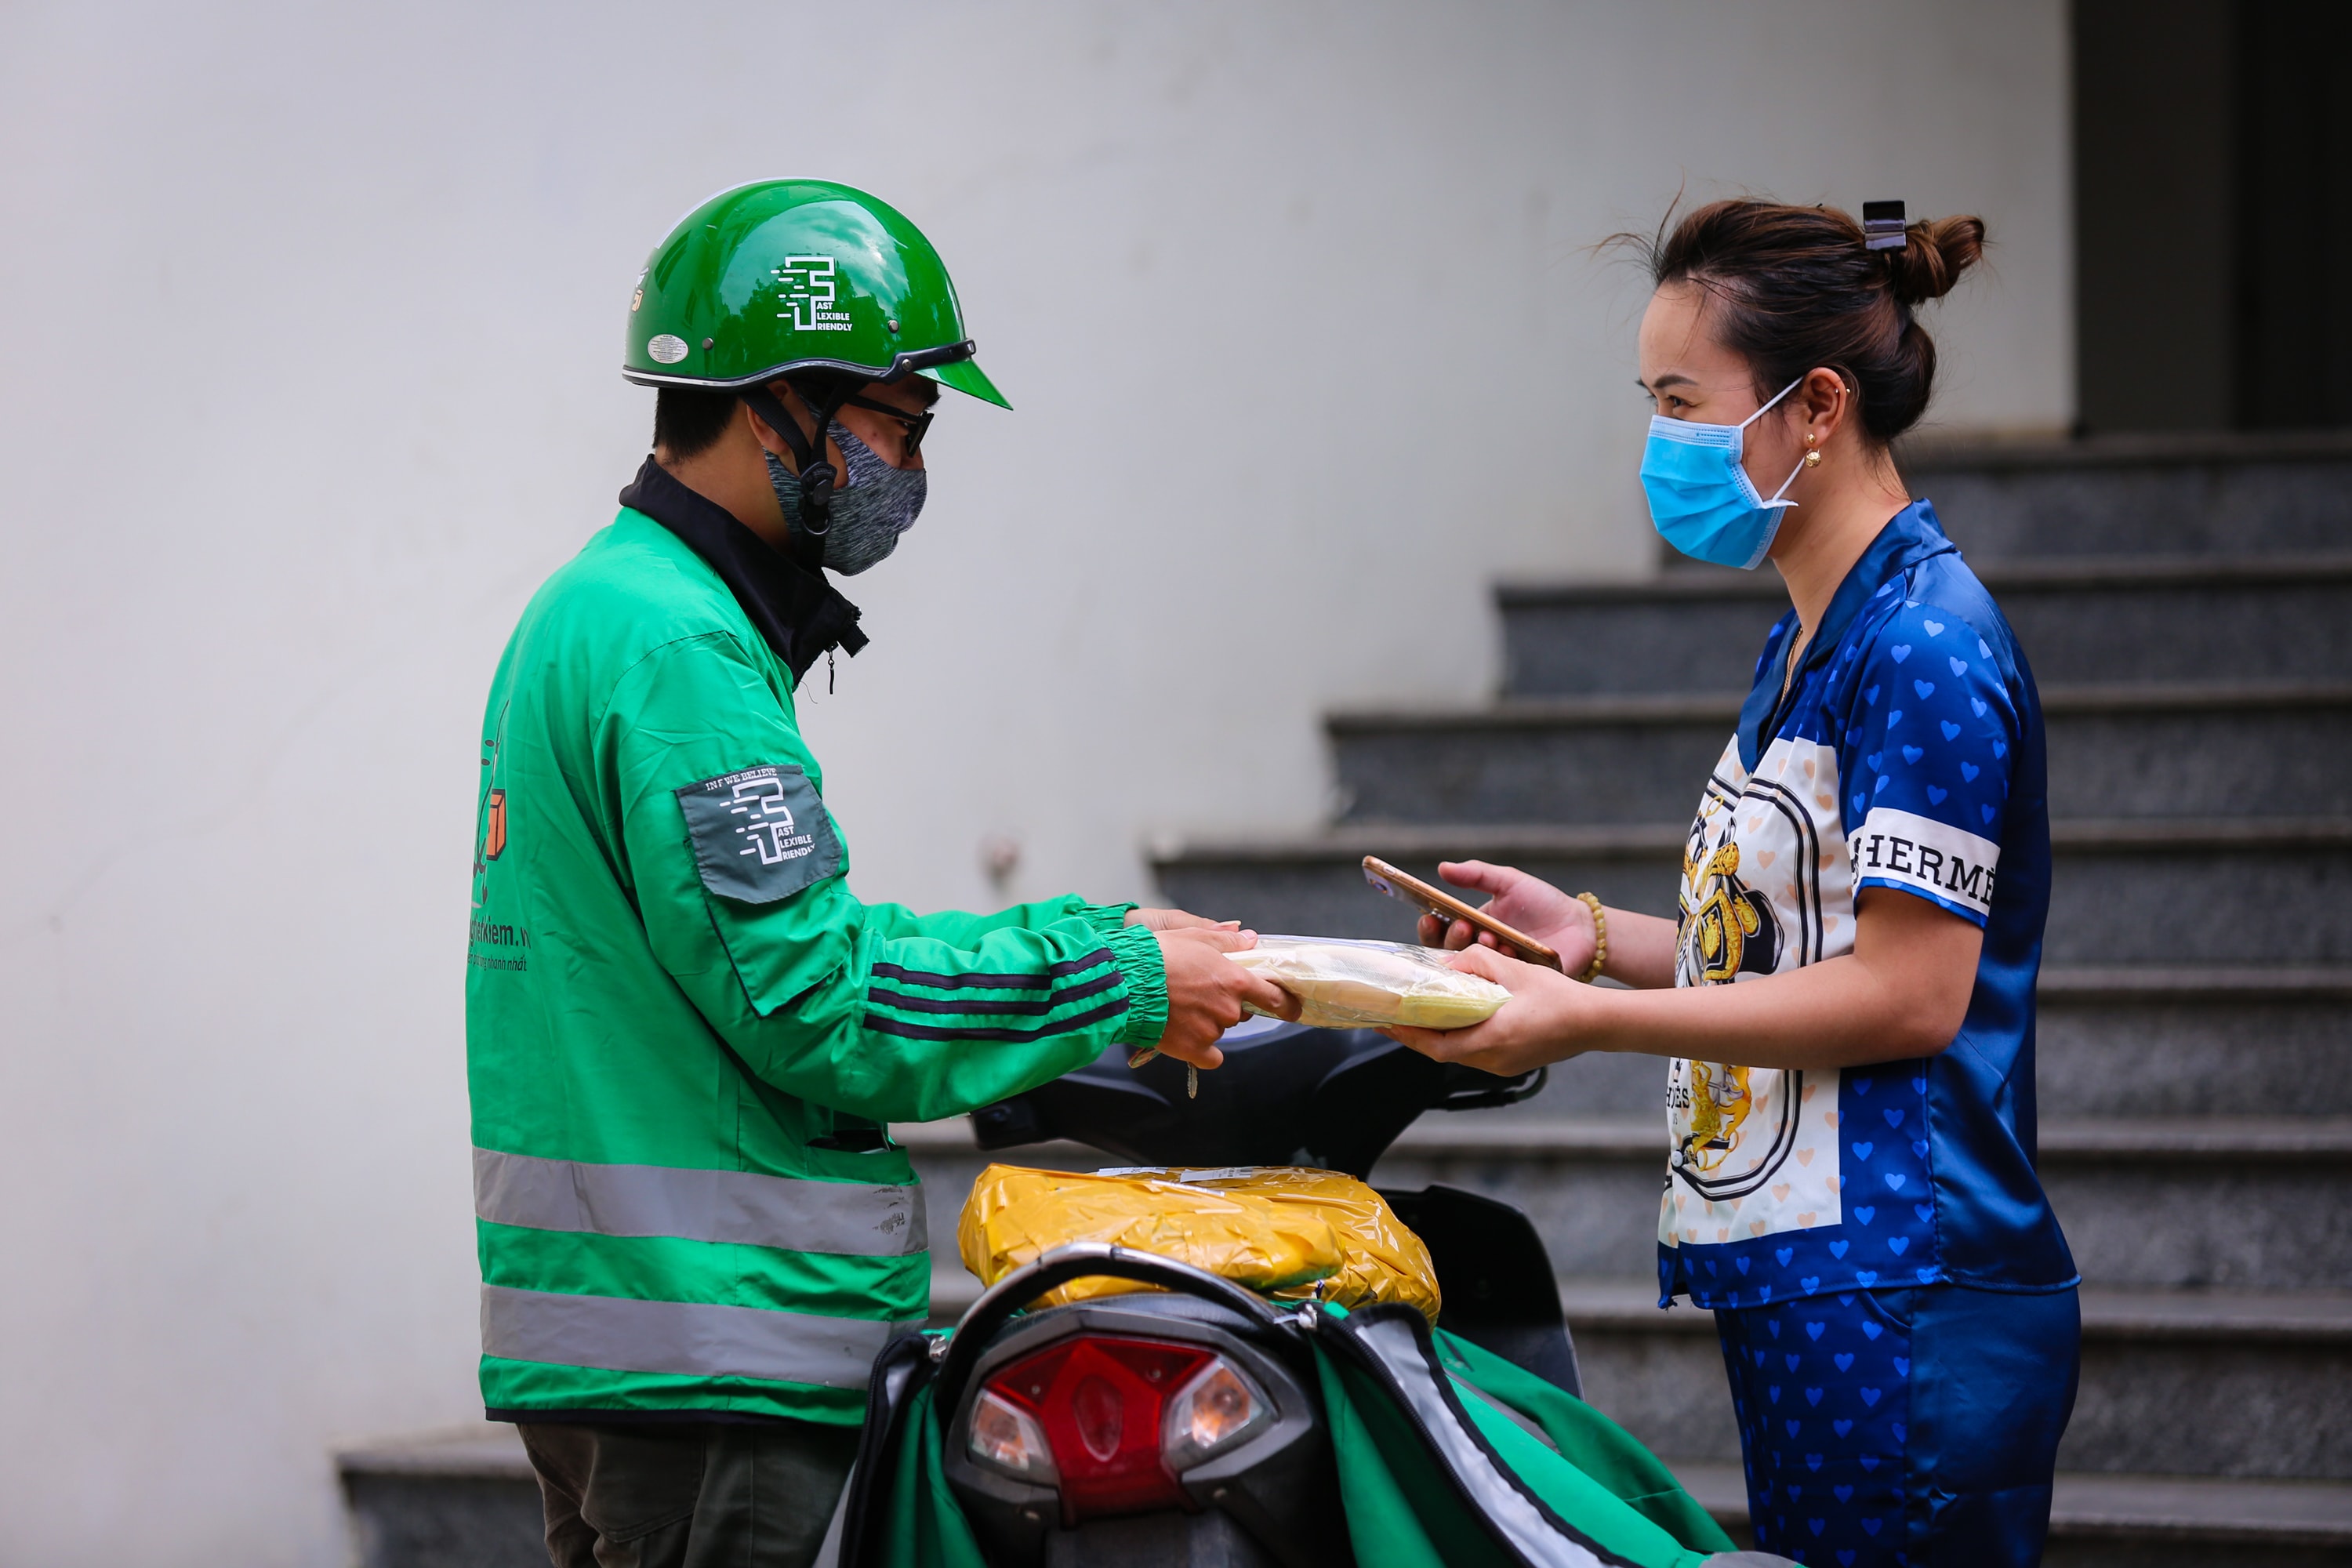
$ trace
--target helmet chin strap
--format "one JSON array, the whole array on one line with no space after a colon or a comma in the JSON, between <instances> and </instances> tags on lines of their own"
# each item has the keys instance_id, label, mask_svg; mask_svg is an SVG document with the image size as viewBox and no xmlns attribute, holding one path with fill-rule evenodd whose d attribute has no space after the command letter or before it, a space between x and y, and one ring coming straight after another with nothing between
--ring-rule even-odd
<instances>
[{"instance_id":1,"label":"helmet chin strap","mask_svg":"<svg viewBox=\"0 0 2352 1568\"><path fill-rule=\"evenodd\" d=\"M852 389L845 385L820 399L802 395L815 416L817 436L814 444L773 392L762 385L739 391L738 397L772 428L792 451L800 488L800 519L791 528L787 554L813 575L821 570L830 520L830 501L840 475L824 457L824 434L843 405L851 399Z\"/></svg>"}]
</instances>

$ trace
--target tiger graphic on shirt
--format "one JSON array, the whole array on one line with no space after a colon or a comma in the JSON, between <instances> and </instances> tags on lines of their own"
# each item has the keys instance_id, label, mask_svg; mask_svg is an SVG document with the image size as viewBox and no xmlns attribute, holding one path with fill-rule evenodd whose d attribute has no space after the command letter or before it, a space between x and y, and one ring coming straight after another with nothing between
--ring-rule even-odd
<instances>
[{"instance_id":1,"label":"tiger graphic on shirt","mask_svg":"<svg viewBox=\"0 0 2352 1568\"><path fill-rule=\"evenodd\" d=\"M1840 787L1837 752L1816 742L1776 737L1750 774L1733 737L1709 779L1685 844L1679 892L1677 985L1727 984L1788 971L1851 951L1853 935L1852 871L1838 803ZM1671 1147L1658 1237L1667 1247L1716 1244L1841 1223L1841 1197L1836 1136L1840 1074L1675 1059L1670 1066L1667 1100Z\"/></svg>"}]
</instances>

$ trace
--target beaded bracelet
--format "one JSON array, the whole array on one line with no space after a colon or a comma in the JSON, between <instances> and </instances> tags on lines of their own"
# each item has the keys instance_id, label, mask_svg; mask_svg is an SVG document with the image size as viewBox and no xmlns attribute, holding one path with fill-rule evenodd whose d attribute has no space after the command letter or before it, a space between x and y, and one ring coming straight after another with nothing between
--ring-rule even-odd
<instances>
[{"instance_id":1,"label":"beaded bracelet","mask_svg":"<svg viewBox=\"0 0 2352 1568\"><path fill-rule=\"evenodd\" d=\"M1596 895L1588 890L1576 895L1590 909L1595 930L1595 952L1590 965L1580 977L1582 983L1591 984L1601 976L1606 963L1608 945L1605 911Z\"/></svg>"}]
</instances>

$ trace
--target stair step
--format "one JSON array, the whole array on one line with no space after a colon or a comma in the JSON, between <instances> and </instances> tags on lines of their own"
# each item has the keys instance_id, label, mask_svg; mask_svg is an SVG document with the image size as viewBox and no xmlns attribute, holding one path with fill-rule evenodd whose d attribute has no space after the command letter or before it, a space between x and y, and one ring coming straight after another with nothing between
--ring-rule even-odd
<instances>
[{"instance_id":1,"label":"stair step","mask_svg":"<svg viewBox=\"0 0 2352 1568\"><path fill-rule=\"evenodd\" d=\"M536 1486L535 1474L523 1449L518 1428L511 1424L485 1422L362 1444L339 1451L334 1458L341 1475L411 1476L460 1476L489 1480L522 1480Z\"/></svg>"},{"instance_id":2,"label":"stair step","mask_svg":"<svg viewBox=\"0 0 2352 1568\"><path fill-rule=\"evenodd\" d=\"M2352 552L2332 551L2261 557L2101 557L1972 563L2007 616L2040 682L2342 679L2352 675ZM1506 584L1496 591L1503 631L1506 694L1519 698L1608 692L1744 691L1769 626L1788 608L1787 591L1775 573L1748 574L1685 566L1642 582L1623 584Z\"/></svg>"},{"instance_id":3,"label":"stair step","mask_svg":"<svg viewBox=\"0 0 2352 1568\"><path fill-rule=\"evenodd\" d=\"M2273 1292L2236 1290L2127 1289L2085 1286L2079 1290L2085 1340L2144 1342L2201 1342L2352 1345L2352 1290ZM1657 1307L1655 1279L1611 1280L1565 1277L1559 1282L1564 1310L1576 1331L1688 1333L1715 1340L1714 1314L1679 1300L1668 1310Z\"/></svg>"},{"instance_id":4,"label":"stair step","mask_svg":"<svg viewBox=\"0 0 2352 1568\"><path fill-rule=\"evenodd\" d=\"M1327 720L1346 821L1636 823L1655 819L1662 803L1686 797L1693 806L1737 725L1738 700L1727 697L1663 694L1510 701L1482 710L1343 712ZM2058 817L2170 818L2352 811L2352 683L2052 686L2044 690L2050 809Z\"/></svg>"},{"instance_id":5,"label":"stair step","mask_svg":"<svg viewBox=\"0 0 2352 1568\"><path fill-rule=\"evenodd\" d=\"M2041 973L2036 994L2043 1001L2133 1003L2162 1001L2170 1003L2222 1002L2242 1005L2271 1001L2352 1002L2352 967L2280 967L2238 966L2138 968L2124 965L2046 968Z\"/></svg>"},{"instance_id":6,"label":"stair step","mask_svg":"<svg viewBox=\"0 0 2352 1568\"><path fill-rule=\"evenodd\" d=\"M2224 434L2199 438L2186 435L1915 447L1902 460L1914 495L1929 495L1952 538L1976 560L2005 560L2051 555L2242 554L2335 550L2352 544L2352 447L2340 432Z\"/></svg>"},{"instance_id":7,"label":"stair step","mask_svg":"<svg viewBox=\"0 0 2352 1568\"><path fill-rule=\"evenodd\" d=\"M2084 1124L2042 1123L2042 1180L2083 1276L2096 1285L2301 1289L2330 1287L2352 1278L2352 1153L2338 1125L2302 1138L2196 1127L2197 1118L2173 1141L2154 1124L2119 1125L2111 1134ZM1438 1182L1486 1194L1526 1212L1561 1272L1624 1277L1653 1268L1659 1185L1665 1169L1663 1121L1600 1121L1519 1132L1512 1118L1495 1117L1489 1132L1413 1130L1374 1169L1380 1184L1413 1188Z\"/></svg>"},{"instance_id":8,"label":"stair step","mask_svg":"<svg viewBox=\"0 0 2352 1568\"><path fill-rule=\"evenodd\" d=\"M2352 1293L2118 1289L2091 1287L2081 1292L2084 1331L2081 1384L2059 1461L2071 1469L2326 1479L2352 1479ZM1739 1450L1712 1314L1681 1302L1666 1311L1656 1309L1654 1283L1566 1279L1561 1287L1591 1401L1657 1452L1730 1460Z\"/></svg>"},{"instance_id":9,"label":"stair step","mask_svg":"<svg viewBox=\"0 0 2352 1568\"><path fill-rule=\"evenodd\" d=\"M2056 1479L2052 1512L2050 1568L2080 1562L2128 1563L2152 1568L2226 1562L2249 1568L2267 1568L2275 1552L2352 1547L2352 1482L2223 1479L2194 1476L2087 1474L2062 1470ZM1696 1500L1726 1526L1745 1530L1748 1515L1744 1478L1737 1463L1667 1460L1669 1467ZM2105 1542L2179 1548L2182 1553L2083 1558L2065 1552L2067 1545ZM2214 1546L2239 1549L2223 1560L2204 1552Z\"/></svg>"},{"instance_id":10,"label":"stair step","mask_svg":"<svg viewBox=\"0 0 2352 1568\"><path fill-rule=\"evenodd\" d=\"M1488 824L1341 824L1318 833L1187 842L1174 839L1154 847L1155 864L1202 857L1273 866L1300 859L1354 863L1384 846L1404 855L1511 854L1643 859L1664 848L1679 848L1687 828L1682 821L1622 825ZM2266 847L2352 844L2352 816L2282 817L2171 821L2063 819L2053 822L2053 843L2084 848L2132 849L2168 846Z\"/></svg>"},{"instance_id":11,"label":"stair step","mask_svg":"<svg viewBox=\"0 0 2352 1568\"><path fill-rule=\"evenodd\" d=\"M2319 911L2352 901L2352 817L2062 820L2051 826L2056 866L2044 961L2053 965L2352 964L2352 922L2319 919ZM1569 889L1591 889L1612 907L1672 912L1685 823L1601 826L1486 824L1428 826L1346 824L1319 833L1262 840L1165 844L1153 854L1154 871L1170 903L1244 921L1259 931L1411 940L1415 924L1410 910L1372 892L1362 881L1360 858L1376 853L1417 876L1433 878L1436 860L1477 858L1517 866Z\"/></svg>"},{"instance_id":12,"label":"stair step","mask_svg":"<svg viewBox=\"0 0 2352 1568\"><path fill-rule=\"evenodd\" d=\"M1337 711L1326 718L1328 730L1345 732L1406 725L1429 731L1567 728L1699 722L1728 726L1737 721L1742 700L1740 694L1714 691L1675 691L1509 699L1486 708L1372 709ZM2039 687L2045 715L2225 712L2247 708L2273 709L2340 706L2352 701L2352 681L2192 681L2067 683Z\"/></svg>"},{"instance_id":13,"label":"stair step","mask_svg":"<svg viewBox=\"0 0 2352 1568\"><path fill-rule=\"evenodd\" d=\"M361 1564L365 1568L517 1568L545 1562L536 1485L511 1427L494 1437L453 1439L446 1435L380 1445L338 1456L346 1484L390 1481L404 1489L399 1510L388 1515L372 1503L357 1511ZM2091 1541L2241 1549L2229 1561L2258 1565L2273 1560L2243 1553L2286 1548L2328 1549L2352 1546L2352 1485L2340 1481L2222 1479L2199 1475L2135 1475L2061 1470L2053 1510L2053 1544ZM1744 1531L1748 1516L1744 1480L1738 1463L1699 1457L1665 1461L1693 1498L1727 1527ZM506 1506L497 1516L484 1517L478 1504L484 1496L498 1497ZM2133 1561L2156 1564L2172 1560L2146 1556ZM2176 1559L2182 1563L2212 1560L2190 1555Z\"/></svg>"},{"instance_id":14,"label":"stair step","mask_svg":"<svg viewBox=\"0 0 2352 1568\"><path fill-rule=\"evenodd\" d=\"M2183 965L2165 968L2045 968L2039 987L2035 1091L2040 1117L2050 1119L2195 1115L2272 1115L2290 1105L2297 1116L2352 1116L2352 969L2203 968ZM1658 1060L1628 1055L1591 1054L1554 1066L1548 1087L1534 1099L1495 1115L1654 1116L1660 1108L1664 1074Z\"/></svg>"},{"instance_id":15,"label":"stair step","mask_svg":"<svg viewBox=\"0 0 2352 1568\"><path fill-rule=\"evenodd\" d=\"M488 1423L389 1439L345 1450L336 1456L337 1468L353 1520L359 1568L543 1568L548 1560L541 1492L514 1426Z\"/></svg>"},{"instance_id":16,"label":"stair step","mask_svg":"<svg viewBox=\"0 0 2352 1568\"><path fill-rule=\"evenodd\" d=\"M2352 970L2203 969L2184 965L2174 972L2086 969L2044 971L2039 993L2036 1097L2042 1115L2271 1114L2286 1106L2304 1115L2352 1116ZM1642 1110L1657 1100L1654 1084Z\"/></svg>"},{"instance_id":17,"label":"stair step","mask_svg":"<svg viewBox=\"0 0 2352 1568\"><path fill-rule=\"evenodd\" d=\"M2209 1117L2193 1116L2084 1121L2041 1120L2039 1143L2040 1163L2107 1165L2149 1160L2168 1163L2286 1164L2305 1167L2352 1164L2352 1117ZM1414 1159L1664 1160L1668 1147L1664 1119L1492 1117L1464 1113L1427 1118L1406 1129L1391 1147L1391 1157Z\"/></svg>"}]
</instances>

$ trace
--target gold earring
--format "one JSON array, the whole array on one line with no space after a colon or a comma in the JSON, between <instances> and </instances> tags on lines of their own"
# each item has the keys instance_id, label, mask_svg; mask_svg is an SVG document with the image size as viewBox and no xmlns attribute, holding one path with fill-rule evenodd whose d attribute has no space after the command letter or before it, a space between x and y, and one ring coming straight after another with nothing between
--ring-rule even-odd
<instances>
[{"instance_id":1,"label":"gold earring","mask_svg":"<svg viewBox=\"0 0 2352 1568\"><path fill-rule=\"evenodd\" d=\"M1822 454L1817 450L1810 450L1804 454L1803 466L1808 470L1817 468L1822 461Z\"/></svg>"}]
</instances>

